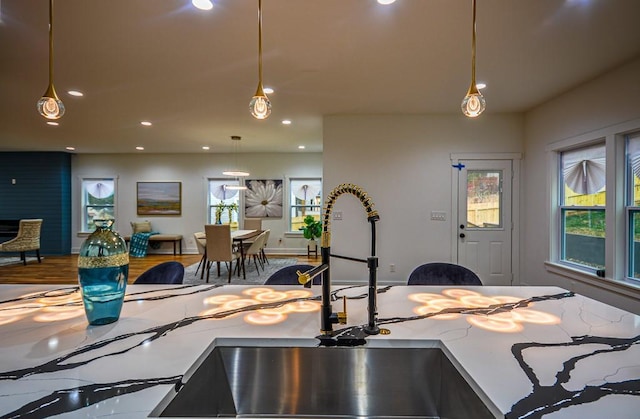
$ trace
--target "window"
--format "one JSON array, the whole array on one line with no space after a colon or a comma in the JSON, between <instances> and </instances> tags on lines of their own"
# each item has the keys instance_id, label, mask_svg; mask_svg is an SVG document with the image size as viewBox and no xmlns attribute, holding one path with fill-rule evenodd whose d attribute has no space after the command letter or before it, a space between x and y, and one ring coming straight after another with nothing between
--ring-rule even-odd
<instances>
[{"instance_id":1,"label":"window","mask_svg":"<svg viewBox=\"0 0 640 419\"><path fill-rule=\"evenodd\" d=\"M322 185L321 178L301 178L293 179L290 179L290 197L289 201L290 209L289 213L290 224L289 231L294 232L298 232L304 224L303 221L305 217L311 215L316 220L320 221L322 206Z\"/></svg>"},{"instance_id":2,"label":"window","mask_svg":"<svg viewBox=\"0 0 640 419\"><path fill-rule=\"evenodd\" d=\"M640 132L626 136L626 172L627 176L626 187L626 192L627 233L628 241L627 248L628 260L626 276L630 278L640 279Z\"/></svg>"},{"instance_id":3,"label":"window","mask_svg":"<svg viewBox=\"0 0 640 419\"><path fill-rule=\"evenodd\" d=\"M241 185L238 179L209 179L208 208L209 206L208 217L208 223L211 224L238 224L239 190L236 188Z\"/></svg>"},{"instance_id":4,"label":"window","mask_svg":"<svg viewBox=\"0 0 640 419\"><path fill-rule=\"evenodd\" d=\"M115 182L114 178L100 178L98 179L82 179L82 224L81 231L88 232L95 230L94 219L115 218L115 208L114 204L115 198Z\"/></svg>"},{"instance_id":5,"label":"window","mask_svg":"<svg viewBox=\"0 0 640 419\"><path fill-rule=\"evenodd\" d=\"M605 241L606 167L605 144L601 143L566 151L560 153L561 166L559 191L561 236L560 241L560 260L567 263L579 265L580 268L594 272L605 268Z\"/></svg>"},{"instance_id":6,"label":"window","mask_svg":"<svg viewBox=\"0 0 640 419\"><path fill-rule=\"evenodd\" d=\"M483 229L492 228L503 228L502 217L502 192L503 172L500 170L473 170L469 169L467 173L467 228L479 228Z\"/></svg>"}]
</instances>

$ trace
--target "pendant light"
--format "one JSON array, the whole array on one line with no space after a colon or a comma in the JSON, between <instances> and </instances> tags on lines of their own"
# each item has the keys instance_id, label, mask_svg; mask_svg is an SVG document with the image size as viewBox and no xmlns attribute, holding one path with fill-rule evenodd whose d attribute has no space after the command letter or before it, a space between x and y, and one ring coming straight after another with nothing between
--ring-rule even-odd
<instances>
[{"instance_id":1,"label":"pendant light","mask_svg":"<svg viewBox=\"0 0 640 419\"><path fill-rule=\"evenodd\" d=\"M235 177L238 181L238 185L224 185L225 188L231 190L242 190L247 189L246 186L240 184L240 177L245 177L249 176L249 172L239 169L238 158L241 136L230 136L233 143L235 164L234 169L228 170L223 171L223 175L227 176L231 176Z\"/></svg>"},{"instance_id":2,"label":"pendant light","mask_svg":"<svg viewBox=\"0 0 640 419\"><path fill-rule=\"evenodd\" d=\"M263 89L262 72L262 0L258 0L258 52L259 74L259 80L257 89L255 94L251 100L249 106L252 116L260 120L265 119L271 114L271 104Z\"/></svg>"},{"instance_id":3,"label":"pendant light","mask_svg":"<svg viewBox=\"0 0 640 419\"><path fill-rule=\"evenodd\" d=\"M44 94L37 103L37 110L45 118L54 120L58 119L64 115L65 109L64 105L57 95L53 83L53 4L53 0L49 0L49 84L47 89Z\"/></svg>"},{"instance_id":4,"label":"pendant light","mask_svg":"<svg viewBox=\"0 0 640 419\"><path fill-rule=\"evenodd\" d=\"M475 69L476 47L476 0L472 0L473 17L472 30L472 61L471 84L467 93L462 102L461 106L463 114L468 117L477 117L485 110L486 106L485 99L479 91L476 85Z\"/></svg>"}]
</instances>

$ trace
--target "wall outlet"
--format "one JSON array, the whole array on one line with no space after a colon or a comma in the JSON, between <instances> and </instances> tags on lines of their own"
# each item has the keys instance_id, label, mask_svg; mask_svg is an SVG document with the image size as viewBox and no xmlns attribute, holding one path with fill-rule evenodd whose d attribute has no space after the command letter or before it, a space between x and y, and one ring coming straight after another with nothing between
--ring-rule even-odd
<instances>
[{"instance_id":1,"label":"wall outlet","mask_svg":"<svg viewBox=\"0 0 640 419\"><path fill-rule=\"evenodd\" d=\"M396 265L392 263L392 264L389 265L389 270L391 273L395 272L396 268Z\"/></svg>"},{"instance_id":2,"label":"wall outlet","mask_svg":"<svg viewBox=\"0 0 640 419\"><path fill-rule=\"evenodd\" d=\"M442 211L432 211L430 217L431 220L440 221L446 221L446 212Z\"/></svg>"},{"instance_id":3,"label":"wall outlet","mask_svg":"<svg viewBox=\"0 0 640 419\"><path fill-rule=\"evenodd\" d=\"M337 220L338 221L343 219L343 215L342 211L337 211L333 212L333 220Z\"/></svg>"}]
</instances>

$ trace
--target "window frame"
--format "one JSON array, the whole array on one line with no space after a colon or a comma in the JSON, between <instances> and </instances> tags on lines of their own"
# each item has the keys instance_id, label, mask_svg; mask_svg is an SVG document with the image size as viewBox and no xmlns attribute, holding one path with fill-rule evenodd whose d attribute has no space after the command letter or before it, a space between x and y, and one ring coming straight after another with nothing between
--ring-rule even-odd
<instances>
[{"instance_id":1,"label":"window frame","mask_svg":"<svg viewBox=\"0 0 640 419\"><path fill-rule=\"evenodd\" d=\"M557 155L558 161L558 178L557 187L558 191L557 202L557 224L559 228L557 232L558 247L559 251L557 257L557 262L566 265L578 270L584 271L596 275L602 275L603 269L606 273L606 255L603 255L605 259L605 266L594 267L583 263L576 262L566 259L566 213L573 211L579 212L584 211L602 212L606 221L607 209L607 205L570 205L566 203L567 195L566 197L565 179L563 171L563 154L574 151L586 150L595 146L603 146L605 154L605 168L607 164L607 151L606 142L603 138L595 141L564 149L558 151ZM605 254L606 250L607 230L605 221ZM606 178L604 190L606 196L608 183Z\"/></svg>"},{"instance_id":2,"label":"window frame","mask_svg":"<svg viewBox=\"0 0 640 419\"><path fill-rule=\"evenodd\" d=\"M627 274L629 247L627 238L629 233L629 218L625 209L626 184L625 139L627 135L640 131L640 118L592 131L549 144L545 148L549 170L548 182L549 204L549 248L548 259L545 263L545 269L551 273L573 280L636 298L640 287L638 280L630 279ZM561 248L560 238L559 193L558 189L560 174L559 153L565 150L594 144L604 141L606 150L606 209L605 223L606 227L605 250L605 270L598 274L561 262L559 257Z\"/></svg>"},{"instance_id":3,"label":"window frame","mask_svg":"<svg viewBox=\"0 0 640 419\"><path fill-rule=\"evenodd\" d=\"M293 221L292 217L293 209L298 208L305 207L318 208L321 219L322 215L323 205L322 199L323 195L323 180L321 176L316 177L310 176L312 177L293 177L287 178L287 217L285 231L287 235L296 236L302 236L303 234L301 230L292 230ZM320 190L318 194L320 197L320 204L303 205L299 205L292 201L293 192L292 183L299 181L316 181L320 182Z\"/></svg>"},{"instance_id":4,"label":"window frame","mask_svg":"<svg viewBox=\"0 0 640 419\"><path fill-rule=\"evenodd\" d=\"M211 188L212 182L221 182L232 185L244 186L244 180L240 178L233 179L220 177L208 177L206 182L207 200L206 198L207 206L206 224L215 224L216 222L214 208L219 207L220 203L212 204L212 193ZM242 197L241 191L238 191L236 198L236 202L238 206L238 209L235 214L235 222L239 224L241 219ZM233 223L233 215L231 220L227 220L228 216L229 215L223 214L222 222L229 221L229 223ZM222 198L219 202L223 202Z\"/></svg>"},{"instance_id":5,"label":"window frame","mask_svg":"<svg viewBox=\"0 0 640 419\"><path fill-rule=\"evenodd\" d=\"M80 177L80 226L79 233L91 233L95 230L95 226L92 230L88 228L89 222L88 209L89 207L112 208L113 217L116 221L118 219L117 208L117 191L118 193L117 177L113 176L93 176L89 177ZM88 199L89 192L86 189L86 182L95 182L97 181L106 181L113 182L113 204L89 204Z\"/></svg>"}]
</instances>

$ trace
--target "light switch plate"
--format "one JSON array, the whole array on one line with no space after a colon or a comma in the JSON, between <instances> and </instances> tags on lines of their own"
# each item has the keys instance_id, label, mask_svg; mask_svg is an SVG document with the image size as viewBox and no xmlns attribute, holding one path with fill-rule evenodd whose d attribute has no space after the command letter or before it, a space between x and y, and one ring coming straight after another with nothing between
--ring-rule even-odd
<instances>
[{"instance_id":1,"label":"light switch plate","mask_svg":"<svg viewBox=\"0 0 640 419\"><path fill-rule=\"evenodd\" d=\"M432 211L431 214L431 220L440 221L446 221L446 212L442 211Z\"/></svg>"}]
</instances>

